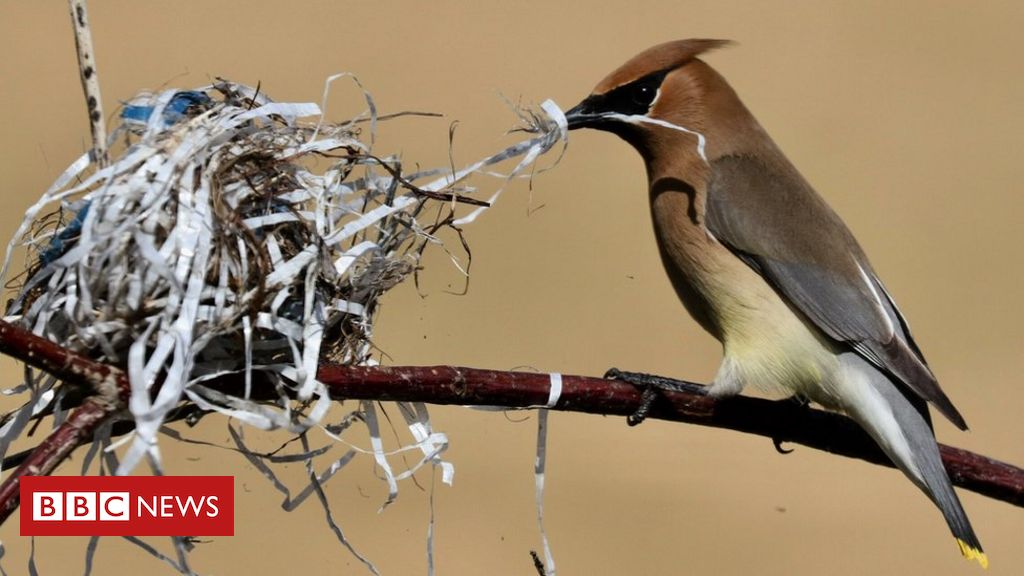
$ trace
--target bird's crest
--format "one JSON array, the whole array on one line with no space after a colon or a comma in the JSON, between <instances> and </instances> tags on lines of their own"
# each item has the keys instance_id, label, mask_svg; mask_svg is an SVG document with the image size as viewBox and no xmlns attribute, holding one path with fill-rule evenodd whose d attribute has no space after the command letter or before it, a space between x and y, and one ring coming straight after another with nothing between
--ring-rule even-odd
<instances>
[{"instance_id":1,"label":"bird's crest","mask_svg":"<svg viewBox=\"0 0 1024 576\"><path fill-rule=\"evenodd\" d=\"M685 39L663 43L650 48L633 57L603 80L594 89L593 94L602 94L617 87L656 72L674 69L680 67L703 53L732 44L730 40L700 39Z\"/></svg>"}]
</instances>

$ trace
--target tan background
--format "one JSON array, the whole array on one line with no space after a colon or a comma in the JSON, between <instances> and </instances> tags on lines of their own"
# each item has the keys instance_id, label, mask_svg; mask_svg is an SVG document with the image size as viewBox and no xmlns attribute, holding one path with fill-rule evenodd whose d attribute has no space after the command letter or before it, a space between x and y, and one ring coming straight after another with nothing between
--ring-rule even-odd
<instances>
[{"instance_id":1,"label":"tan background","mask_svg":"<svg viewBox=\"0 0 1024 576\"><path fill-rule=\"evenodd\" d=\"M789 155L852 227L906 314L943 385L973 426L963 435L941 420L936 428L942 440L1024 465L1023 389L1024 205L1024 82L1022 72L1024 6L1019 2L664 2L595 4L555 2L94 2L90 5L106 109L142 88L197 86L218 75L256 84L278 100L319 101L323 78L338 71L356 71L385 112L411 108L438 111L461 121L455 158L466 162L498 148L511 119L496 93L537 101L550 97L569 108L612 68L654 42L696 36L732 38L741 44L710 56ZM779 457L765 438L654 422L632 430L619 419L555 413L551 420L547 525L561 574L977 574L977 567L962 561L936 509L895 471L801 449ZM443 293L461 280L439 257L428 260L425 300L405 286L387 298L376 339L393 364L451 363L503 369L519 366L597 375L613 365L707 381L719 362L717 345L688 319L661 273L648 220L642 165L627 145L604 133L578 133L560 167L536 180L532 194L519 185L469 231L475 258L472 290L463 298ZM0 237L9 237L26 206L87 146L88 136L64 2L0 1ZM437 492L437 565L439 574L532 574L527 550L539 548L533 505L534 417L436 408L435 424L451 435L457 482ZM204 573L365 574L331 536L315 503L285 514L266 484L237 454L167 443L167 465L175 473L224 473L238 475L237 535L200 546L193 565ZM367 458L327 487L337 516L354 543L388 575L425 573L426 494L407 482L397 503L378 516L383 490ZM1024 573L1024 511L969 493L961 495L998 575ZM384 128L382 152L402 150L408 162L445 163L447 120L410 119ZM96 572L114 575L164 567L119 540L101 541ZM37 542L43 574L81 573L83 540L57 539ZM10 573L24 573L28 544L11 521L1 531ZM331 102L335 119L359 110L357 94L345 86ZM227 440L223 419L211 418L190 434L223 443ZM1 385L14 385L20 376L9 361ZM301 466L289 478L297 486Z\"/></svg>"}]
</instances>

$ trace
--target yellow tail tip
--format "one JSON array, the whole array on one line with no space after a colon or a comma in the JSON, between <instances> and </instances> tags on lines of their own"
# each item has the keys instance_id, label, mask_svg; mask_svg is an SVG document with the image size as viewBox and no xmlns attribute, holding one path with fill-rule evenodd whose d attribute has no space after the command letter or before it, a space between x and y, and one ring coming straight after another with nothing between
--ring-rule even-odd
<instances>
[{"instance_id":1,"label":"yellow tail tip","mask_svg":"<svg viewBox=\"0 0 1024 576\"><path fill-rule=\"evenodd\" d=\"M971 546L962 540L957 539L957 542L960 548L962 555L968 560L976 560L984 570L988 568L988 559L986 554L982 551Z\"/></svg>"}]
</instances>

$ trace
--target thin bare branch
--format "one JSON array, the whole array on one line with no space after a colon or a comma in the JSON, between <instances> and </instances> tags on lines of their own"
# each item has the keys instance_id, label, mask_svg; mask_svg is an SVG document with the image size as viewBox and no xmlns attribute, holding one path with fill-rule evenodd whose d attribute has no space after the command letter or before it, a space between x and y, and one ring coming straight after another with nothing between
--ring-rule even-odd
<instances>
[{"instance_id":1,"label":"thin bare branch","mask_svg":"<svg viewBox=\"0 0 1024 576\"><path fill-rule=\"evenodd\" d=\"M651 408L648 418L722 428L767 437L777 444L792 443L889 467L894 466L867 434L852 420L842 415L803 406L789 400L770 400L741 396L719 400L702 394L700 385L687 383L692 391L664 392ZM548 403L551 379L548 374L498 371L446 366L420 367L369 367L321 366L319 377L327 386L334 398L422 401L437 404L474 405L496 405L514 407L543 407ZM940 445L944 463L954 485L1024 508L1024 469L976 453L946 445ZM628 383L601 378L562 375L562 393L553 409L607 415L631 416L643 404L643 391Z\"/></svg>"},{"instance_id":2,"label":"thin bare branch","mask_svg":"<svg viewBox=\"0 0 1024 576\"><path fill-rule=\"evenodd\" d=\"M68 0L75 37L81 83L86 100L93 145L92 152L93 158L101 168L108 164L107 138L97 68L85 0Z\"/></svg>"},{"instance_id":3,"label":"thin bare branch","mask_svg":"<svg viewBox=\"0 0 1024 576\"><path fill-rule=\"evenodd\" d=\"M722 428L768 437L776 444L793 443L890 467L891 463L870 438L852 420L840 415L802 406L787 400L774 401L747 397L718 399L703 395L701 385L686 383L682 391L664 392L651 406L647 417ZM361 399L426 402L436 404L507 406L511 408L544 407L550 403L552 377L548 374L487 370L448 366L418 367L377 367L322 365L318 376L336 400ZM98 426L123 406L129 390L126 376L116 368L94 362L0 320L0 351L48 372L61 379L94 391L71 415L68 421L47 438L0 486L0 524L18 505L18 477L28 474L49 474L79 445L89 441ZM943 459L954 485L1024 508L1024 469L952 446L941 445ZM561 392L551 409L609 415L631 415L643 404L643 392L627 382L583 376L561 376ZM239 376L207 382L207 386L228 391L245 385ZM277 399L273 387L254 385L254 398Z\"/></svg>"},{"instance_id":4,"label":"thin bare branch","mask_svg":"<svg viewBox=\"0 0 1024 576\"><path fill-rule=\"evenodd\" d=\"M28 475L48 475L79 446L90 441L97 428L126 404L130 389L127 377L117 368L99 363L66 350L58 345L0 320L0 351L45 371L66 382L77 384L91 394L71 414L68 419L35 448L19 467L0 483L0 525L6 520L19 504L20 477Z\"/></svg>"}]
</instances>

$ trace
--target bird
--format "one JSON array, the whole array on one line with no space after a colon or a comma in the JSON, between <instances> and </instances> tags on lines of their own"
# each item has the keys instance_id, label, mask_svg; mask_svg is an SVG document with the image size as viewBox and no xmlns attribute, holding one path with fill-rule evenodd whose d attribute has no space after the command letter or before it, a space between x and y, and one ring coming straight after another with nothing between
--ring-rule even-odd
<instances>
[{"instance_id":1,"label":"bird","mask_svg":"<svg viewBox=\"0 0 1024 576\"><path fill-rule=\"evenodd\" d=\"M722 344L723 360L706 393L719 398L737 394L749 384L780 392L844 414L856 421L905 475L933 501L943 515L964 556L987 567L988 560L943 466L929 412L929 403L961 430L968 429L964 418L938 384L897 305L848 227L792 164L724 78L699 56L732 42L712 39L684 39L659 44L636 55L600 81L589 96L565 113L569 130L588 128L611 133L633 146L645 162L651 216L661 260L673 288L691 316Z\"/></svg>"}]
</instances>

